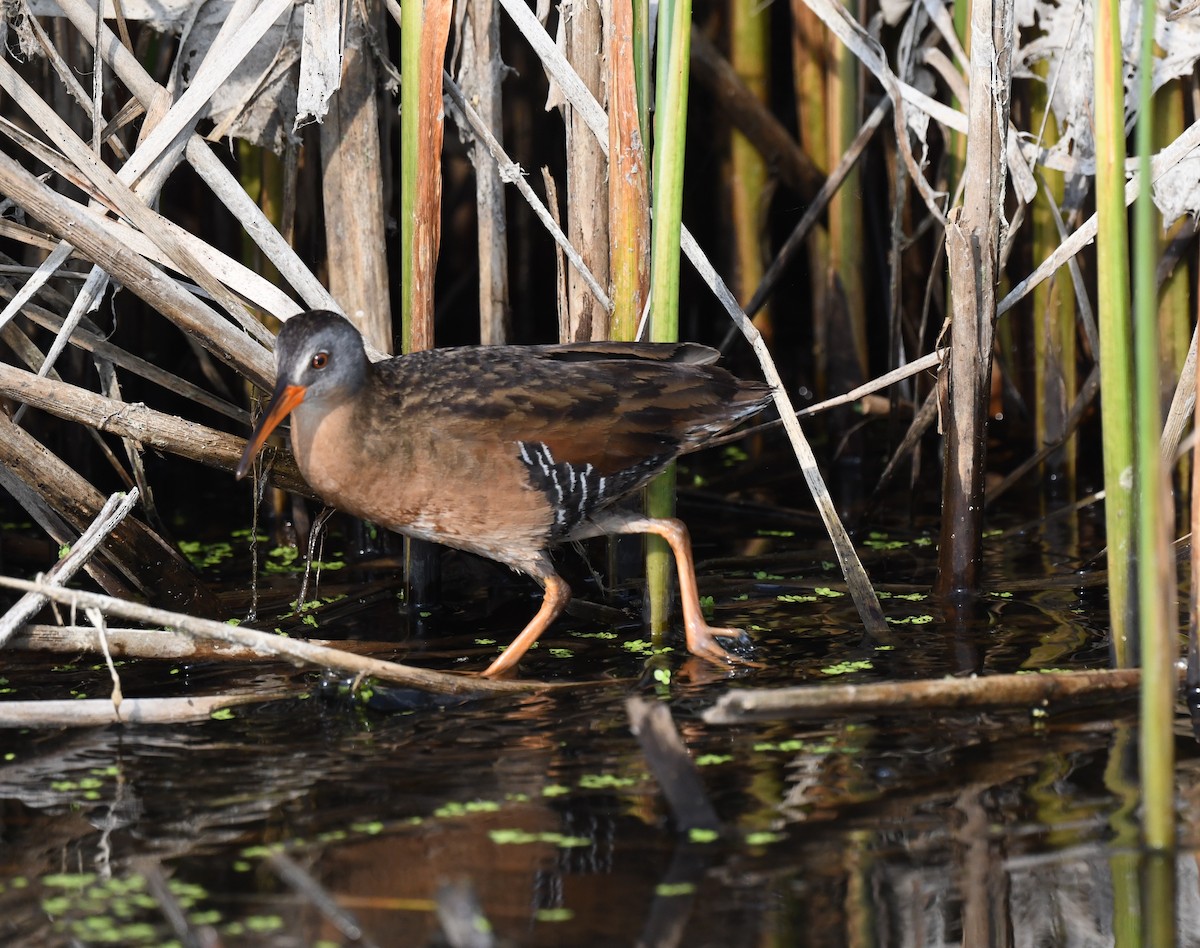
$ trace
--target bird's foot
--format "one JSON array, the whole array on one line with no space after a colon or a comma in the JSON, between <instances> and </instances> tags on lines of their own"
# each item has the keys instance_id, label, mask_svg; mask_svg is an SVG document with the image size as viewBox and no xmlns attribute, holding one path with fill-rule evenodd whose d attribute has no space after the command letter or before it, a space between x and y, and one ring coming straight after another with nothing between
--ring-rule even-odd
<instances>
[{"instance_id":1,"label":"bird's foot","mask_svg":"<svg viewBox=\"0 0 1200 948\"><path fill-rule=\"evenodd\" d=\"M754 645L748 634L743 630L732 628L714 628L704 623L688 624L685 630L686 643L690 653L717 665L727 666L732 664L760 668L765 666L748 658L746 654L752 651Z\"/></svg>"}]
</instances>

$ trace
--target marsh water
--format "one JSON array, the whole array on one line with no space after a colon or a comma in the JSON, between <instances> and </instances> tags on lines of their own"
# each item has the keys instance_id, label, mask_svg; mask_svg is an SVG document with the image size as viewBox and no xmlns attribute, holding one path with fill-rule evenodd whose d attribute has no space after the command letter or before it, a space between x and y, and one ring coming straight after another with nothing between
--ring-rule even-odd
<instances>
[{"instance_id":1,"label":"marsh water","mask_svg":"<svg viewBox=\"0 0 1200 948\"><path fill-rule=\"evenodd\" d=\"M702 592L712 597L717 622L748 628L760 666L724 671L686 657L675 638L655 643L639 623L640 599L623 587L609 593L625 619L576 614L557 623L520 668L525 677L586 686L516 698L434 699L276 664L127 662L120 669L126 696L198 695L288 685L297 697L235 709L194 725L5 730L0 738L0 943L16 945L688 945L940 946L1185 945L1200 942L1200 799L1196 745L1183 713L1177 730L1180 854L1162 861L1138 850L1135 704L1116 702L967 714L912 710L730 725L706 725L699 715L728 690L1103 667L1108 661L1105 588L1079 578L1096 550L1097 511L1003 524L986 540L990 595L967 613L951 614L928 599L937 526L883 510L855 537L894 631L888 642L867 642L812 513L712 495L703 488L683 492L680 510L695 534ZM538 592L530 582L466 557L446 557L444 605L421 617L407 615L395 566L357 559L352 534L334 527L321 558L342 568L322 570L315 609L289 616L300 581L293 557L261 543L258 627L396 644L376 654L445 669L480 668L533 614ZM716 831L682 832L631 729L624 706L633 693L667 705L721 824ZM108 673L94 656L22 656L5 662L3 687L10 698L108 695ZM232 610L248 610L249 540L214 522L193 530L195 558ZM583 598L604 601L577 552L564 551L562 565Z\"/></svg>"}]
</instances>

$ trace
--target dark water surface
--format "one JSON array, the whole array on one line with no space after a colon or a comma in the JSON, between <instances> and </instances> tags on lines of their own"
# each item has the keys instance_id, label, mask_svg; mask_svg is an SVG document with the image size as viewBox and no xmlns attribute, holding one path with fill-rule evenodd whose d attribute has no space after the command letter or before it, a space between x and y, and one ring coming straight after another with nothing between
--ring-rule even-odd
<instances>
[{"instance_id":1,"label":"dark water surface","mask_svg":"<svg viewBox=\"0 0 1200 948\"><path fill-rule=\"evenodd\" d=\"M967 715L925 711L726 726L705 725L698 715L728 689L1105 666L1107 657L1104 592L1055 581L1080 565L1041 532L989 538L989 574L1015 583L955 622L922 597L934 564L930 533L911 530L858 538L895 635L879 649L864 641L826 544L810 530L692 504L684 510L698 534L702 592L715 596L717 622L749 627L762 668L725 673L673 652L655 656L640 627L572 617L555 626L521 668L524 677L597 682L567 693L465 702L421 701L375 688L368 700L309 671L143 662L122 666L126 695L208 694L285 680L304 684L306 697L243 708L203 724L0 732L0 943L18 945L447 945L437 905L467 927L473 899L486 922L453 944L566 945L1029 946L1139 944L1200 943L1196 746L1182 717L1178 741L1181 856L1162 865L1141 856L1136 845L1136 709L1132 703ZM680 833L627 721L624 702L631 693L667 702L723 826L722 834ZM500 606L478 598L433 616L408 658L442 668L481 668L534 611L533 591L504 573L483 574L509 596ZM320 594L343 597L317 613L318 635L381 638L403 625L389 577L346 570L324 573ZM94 660L25 658L4 667L9 698L105 696L110 685ZM294 574L264 577L262 620L298 588ZM216 568L248 576L238 555ZM1035 591L1014 581L1043 576Z\"/></svg>"}]
</instances>

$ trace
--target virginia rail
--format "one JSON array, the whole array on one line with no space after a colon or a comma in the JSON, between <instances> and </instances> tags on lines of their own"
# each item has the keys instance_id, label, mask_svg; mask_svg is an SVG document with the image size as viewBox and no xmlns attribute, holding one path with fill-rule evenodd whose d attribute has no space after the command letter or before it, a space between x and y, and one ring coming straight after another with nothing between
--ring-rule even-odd
<instances>
[{"instance_id":1,"label":"virginia rail","mask_svg":"<svg viewBox=\"0 0 1200 948\"><path fill-rule=\"evenodd\" d=\"M512 668L568 603L572 591L556 572L546 551L557 543L610 534L654 533L668 541L677 564L687 646L692 653L719 664L733 660L715 637L741 636L740 630L711 628L701 613L689 536L681 520L651 518L615 507L676 459L762 409L771 398L766 384L743 381L713 364L719 353L697 344L594 343L536 346L485 346L433 349L371 363L359 333L347 319L326 310L292 316L281 329L276 346L277 382L269 407L258 423L237 468L237 478L244 477L269 433L291 412L291 446L301 472L318 495L340 509L396 531L488 557L535 578L545 589L541 609L484 675L495 676Z\"/></svg>"}]
</instances>

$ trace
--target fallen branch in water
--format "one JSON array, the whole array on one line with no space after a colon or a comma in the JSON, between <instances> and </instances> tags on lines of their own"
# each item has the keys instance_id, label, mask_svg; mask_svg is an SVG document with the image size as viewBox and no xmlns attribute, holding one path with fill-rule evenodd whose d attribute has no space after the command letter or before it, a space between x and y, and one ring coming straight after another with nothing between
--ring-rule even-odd
<instances>
[{"instance_id":1,"label":"fallen branch in water","mask_svg":"<svg viewBox=\"0 0 1200 948\"><path fill-rule=\"evenodd\" d=\"M119 708L111 699L85 699L6 701L0 702L0 727L93 727L114 724L175 724L207 720L217 711L241 705L295 697L301 689L273 690L261 692L172 698L122 698Z\"/></svg>"},{"instance_id":2,"label":"fallen branch in water","mask_svg":"<svg viewBox=\"0 0 1200 948\"><path fill-rule=\"evenodd\" d=\"M525 693L571 686L531 681L501 681L428 670L353 654L339 649L172 612L91 592L62 589L45 584L0 576L0 587L39 593L50 600L81 608L94 607L107 614L128 620L169 627L192 637L227 643L253 650L257 655L283 659L294 663L334 669L439 694L502 694Z\"/></svg>"},{"instance_id":3,"label":"fallen branch in water","mask_svg":"<svg viewBox=\"0 0 1200 948\"><path fill-rule=\"evenodd\" d=\"M1089 698L1115 699L1135 697L1141 678L1140 669L1013 674L854 685L815 685L773 689L751 689L728 692L701 715L707 724L726 724L820 714L1000 708L1044 707L1052 702L1078 701Z\"/></svg>"},{"instance_id":4,"label":"fallen branch in water","mask_svg":"<svg viewBox=\"0 0 1200 948\"><path fill-rule=\"evenodd\" d=\"M109 649L114 657L159 660L219 661L243 661L263 658L260 649L201 639L169 629L140 629L107 627L106 632ZM101 651L99 634L93 626L30 624L21 627L10 639L8 645L9 649L65 654ZM405 650L403 645L395 642L347 640L304 639L308 644L327 647L358 655L394 654Z\"/></svg>"}]
</instances>

